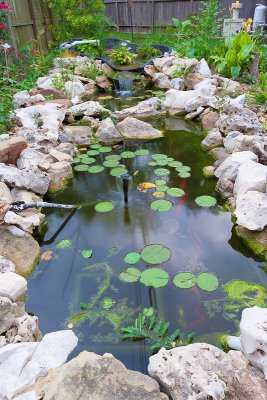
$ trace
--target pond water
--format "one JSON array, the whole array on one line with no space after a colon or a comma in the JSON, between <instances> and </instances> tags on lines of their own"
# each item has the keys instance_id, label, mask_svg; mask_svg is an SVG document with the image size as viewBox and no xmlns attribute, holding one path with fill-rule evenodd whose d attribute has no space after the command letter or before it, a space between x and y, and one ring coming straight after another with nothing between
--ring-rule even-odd
<instances>
[{"instance_id":1,"label":"pond water","mask_svg":"<svg viewBox=\"0 0 267 400\"><path fill-rule=\"evenodd\" d=\"M115 148L110 152L96 156L97 164L101 165L107 155L142 149L149 150L149 156L137 156L122 161L133 178L133 187L127 208L116 185L116 178L110 175L110 167L99 173L76 172L73 180L63 192L45 200L71 204L83 204L82 208L73 213L60 210L50 210L46 212L47 220L44 233L38 238L43 252L52 250L52 260L41 260L28 283L27 311L38 315L41 332L45 333L66 328L68 324L78 322L73 316L87 312L79 306L81 302L91 305L89 317L73 328L79 339L79 346L74 350L73 357L83 349L101 354L109 352L122 361L128 368L145 372L151 350L145 341L134 342L121 340L120 327L131 325L144 308L152 307L158 318L170 322L170 332L179 327L184 334L195 331L195 341L205 341L219 345L219 336L223 333L235 334L243 304L232 310L223 307L230 302L222 286L234 279L264 284L266 279L262 263L254 258L235 235L230 213L223 209L223 203L215 190L216 180L204 177L202 170L204 166L212 164L212 159L201 147L202 134L198 125L178 118L159 118L152 120L153 125L164 130L164 138ZM120 272L133 265L126 265L124 258L128 252L139 252L149 244L162 244L171 250L171 259L160 265L150 265L141 260L134 266L141 271L158 266L168 272L170 279L166 286L158 288L148 287L141 283L125 283L119 279ZM171 201L174 205L168 212L151 211L150 205L156 198L152 196L153 190L143 193L136 188L140 182L153 182L157 179L166 179L168 187L178 187L184 189L185 195L179 198L165 195L164 199ZM180 271L189 271L195 274L206 272L215 273L219 280L218 290L210 292L200 289L197 285L189 289L176 288L171 279ZM151 154L165 154L191 168L191 177L181 179L174 167L161 166L170 170L169 176L157 176L154 172L156 167L148 165L151 160ZM199 207L195 202L195 198L202 195L209 195L217 198L217 206L209 208ZM112 202L114 210L104 213L96 212L93 206L102 201ZM73 245L64 249L56 248L57 243L65 239L71 240ZM124 101L107 99L113 108L120 108ZM114 303L106 310L102 301L110 297ZM83 249L93 249L91 258L83 258Z\"/></svg>"}]
</instances>

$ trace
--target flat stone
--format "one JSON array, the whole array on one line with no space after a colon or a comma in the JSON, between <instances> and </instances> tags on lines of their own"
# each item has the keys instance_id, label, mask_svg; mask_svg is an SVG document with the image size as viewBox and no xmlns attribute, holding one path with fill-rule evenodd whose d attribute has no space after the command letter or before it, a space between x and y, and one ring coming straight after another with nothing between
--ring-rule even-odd
<instances>
[{"instance_id":1,"label":"flat stone","mask_svg":"<svg viewBox=\"0 0 267 400\"><path fill-rule=\"evenodd\" d=\"M237 219L237 224L243 227L253 231L262 231L267 224L267 198L266 193L263 193L255 191L247 191L246 193L237 197L236 202L236 209L234 213Z\"/></svg>"},{"instance_id":2,"label":"flat stone","mask_svg":"<svg viewBox=\"0 0 267 400\"><path fill-rule=\"evenodd\" d=\"M194 71L207 77L211 77L212 75L211 71L205 59L203 57L198 63L195 68Z\"/></svg>"},{"instance_id":3,"label":"flat stone","mask_svg":"<svg viewBox=\"0 0 267 400\"><path fill-rule=\"evenodd\" d=\"M117 130L118 130L125 140L126 139L148 139L159 138L163 136L162 132L156 129L150 124L131 117L128 117L116 125Z\"/></svg>"},{"instance_id":4,"label":"flat stone","mask_svg":"<svg viewBox=\"0 0 267 400\"><path fill-rule=\"evenodd\" d=\"M111 118L106 118L106 119L102 121L96 133L96 136L101 143L108 144L113 144L121 142L123 139L122 135L120 133L116 128L116 127Z\"/></svg>"},{"instance_id":5,"label":"flat stone","mask_svg":"<svg viewBox=\"0 0 267 400\"><path fill-rule=\"evenodd\" d=\"M238 171L239 167L245 162L249 160L251 160L256 162L258 161L258 157L253 153L249 151L244 151L242 152L234 153L231 155L216 169L215 174L216 177L219 178L223 177L230 180L235 181Z\"/></svg>"},{"instance_id":6,"label":"flat stone","mask_svg":"<svg viewBox=\"0 0 267 400\"><path fill-rule=\"evenodd\" d=\"M27 233L23 236L15 236L9 231L8 227L0 226L0 254L8 260L14 263L16 267L16 272L26 277L32 270L40 254L40 249L38 243L34 240L32 236Z\"/></svg>"},{"instance_id":7,"label":"flat stone","mask_svg":"<svg viewBox=\"0 0 267 400\"><path fill-rule=\"evenodd\" d=\"M61 152L55 149L52 149L49 154L49 157L52 157L54 160L59 161L63 161L72 162L73 158L68 154Z\"/></svg>"},{"instance_id":8,"label":"flat stone","mask_svg":"<svg viewBox=\"0 0 267 400\"><path fill-rule=\"evenodd\" d=\"M22 151L28 146L27 141L23 138L15 137L17 138L13 138L2 141L0 141L0 163L11 164L15 164Z\"/></svg>"},{"instance_id":9,"label":"flat stone","mask_svg":"<svg viewBox=\"0 0 267 400\"><path fill-rule=\"evenodd\" d=\"M43 154L33 149L29 148L23 150L17 160L17 167L20 169L25 169L29 170L30 169L35 170L39 168L40 169L46 171L49 169L50 165L49 161L47 161L47 160Z\"/></svg>"},{"instance_id":10,"label":"flat stone","mask_svg":"<svg viewBox=\"0 0 267 400\"><path fill-rule=\"evenodd\" d=\"M238 131L245 134L250 135L259 135L263 132L263 128L260 122L256 113L249 109L243 108L239 105L227 104L223 107L223 111L220 116L216 124L216 125L225 136L229 132L234 131Z\"/></svg>"},{"instance_id":11,"label":"flat stone","mask_svg":"<svg viewBox=\"0 0 267 400\"><path fill-rule=\"evenodd\" d=\"M139 103L135 106L123 109L124 110L113 112L113 116L117 118L134 117L138 118L147 117L158 115L166 114L166 110L164 104L160 99L156 97L153 97Z\"/></svg>"},{"instance_id":12,"label":"flat stone","mask_svg":"<svg viewBox=\"0 0 267 400\"><path fill-rule=\"evenodd\" d=\"M70 113L74 115L82 115L93 116L97 116L106 111L106 112L110 113L110 111L104 108L99 102L95 101L89 101L73 106L69 108L68 113Z\"/></svg>"},{"instance_id":13,"label":"flat stone","mask_svg":"<svg viewBox=\"0 0 267 400\"><path fill-rule=\"evenodd\" d=\"M18 299L26 292L27 288L27 283L26 279L12 272L8 272L0 274L0 296L9 298L12 302L14 302Z\"/></svg>"},{"instance_id":14,"label":"flat stone","mask_svg":"<svg viewBox=\"0 0 267 400\"><path fill-rule=\"evenodd\" d=\"M78 146L86 145L90 144L93 137L93 133L90 126L69 126L65 125L63 131L64 131L64 135L66 135L67 141L73 143Z\"/></svg>"},{"instance_id":15,"label":"flat stone","mask_svg":"<svg viewBox=\"0 0 267 400\"><path fill-rule=\"evenodd\" d=\"M79 81L75 81L67 81L65 84L64 88L66 96L68 99L72 99L74 97L78 95L81 95L85 90L83 84Z\"/></svg>"},{"instance_id":16,"label":"flat stone","mask_svg":"<svg viewBox=\"0 0 267 400\"><path fill-rule=\"evenodd\" d=\"M258 163L251 160L248 160L241 165L238 170L236 181L235 180L234 192L236 196L242 195L248 191L256 191L266 193L267 166Z\"/></svg>"}]
</instances>

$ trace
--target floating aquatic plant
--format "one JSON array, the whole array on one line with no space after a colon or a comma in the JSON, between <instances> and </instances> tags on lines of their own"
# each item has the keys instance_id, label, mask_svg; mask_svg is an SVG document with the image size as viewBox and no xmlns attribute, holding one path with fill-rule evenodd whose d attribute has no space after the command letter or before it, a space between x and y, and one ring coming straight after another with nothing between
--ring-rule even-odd
<instances>
[{"instance_id":1,"label":"floating aquatic plant","mask_svg":"<svg viewBox=\"0 0 267 400\"><path fill-rule=\"evenodd\" d=\"M154 172L155 174L161 176L165 176L170 174L170 171L168 169L162 168L157 168L159 169L155 169Z\"/></svg>"},{"instance_id":2,"label":"floating aquatic plant","mask_svg":"<svg viewBox=\"0 0 267 400\"><path fill-rule=\"evenodd\" d=\"M76 171L81 172L88 171L88 165L84 164L79 164L81 165L76 165L72 168Z\"/></svg>"},{"instance_id":3,"label":"floating aquatic plant","mask_svg":"<svg viewBox=\"0 0 267 400\"><path fill-rule=\"evenodd\" d=\"M71 242L73 241L68 239L64 239L60 241L56 244L56 248L63 249L69 248L71 247L73 242Z\"/></svg>"},{"instance_id":4,"label":"floating aquatic plant","mask_svg":"<svg viewBox=\"0 0 267 400\"><path fill-rule=\"evenodd\" d=\"M173 282L176 287L186 289L191 288L195 286L197 281L196 277L193 273L189 272L180 272L173 278Z\"/></svg>"},{"instance_id":5,"label":"floating aquatic plant","mask_svg":"<svg viewBox=\"0 0 267 400\"><path fill-rule=\"evenodd\" d=\"M96 205L95 206L95 210L98 212L105 213L103 212L108 212L114 209L113 203L105 201L107 202L101 202Z\"/></svg>"},{"instance_id":6,"label":"floating aquatic plant","mask_svg":"<svg viewBox=\"0 0 267 400\"><path fill-rule=\"evenodd\" d=\"M84 249L82 252L82 256L87 259L92 257L93 250L91 249Z\"/></svg>"},{"instance_id":7,"label":"floating aquatic plant","mask_svg":"<svg viewBox=\"0 0 267 400\"><path fill-rule=\"evenodd\" d=\"M181 197L185 194L184 190L183 190L179 188L170 188L167 190L167 194L173 197Z\"/></svg>"},{"instance_id":8,"label":"floating aquatic plant","mask_svg":"<svg viewBox=\"0 0 267 400\"><path fill-rule=\"evenodd\" d=\"M122 175L127 173L128 171L125 167L119 166L117 167L116 167L112 169L111 168L110 175L115 177L116 176Z\"/></svg>"},{"instance_id":9,"label":"floating aquatic plant","mask_svg":"<svg viewBox=\"0 0 267 400\"><path fill-rule=\"evenodd\" d=\"M91 173L96 174L94 173L98 173L104 171L104 167L102 166L92 166L88 168L88 172Z\"/></svg>"},{"instance_id":10,"label":"floating aquatic plant","mask_svg":"<svg viewBox=\"0 0 267 400\"><path fill-rule=\"evenodd\" d=\"M161 264L169 260L171 256L171 252L169 248L163 245L159 244L153 244L145 246L141 252L141 257L144 262L151 264Z\"/></svg>"},{"instance_id":11,"label":"floating aquatic plant","mask_svg":"<svg viewBox=\"0 0 267 400\"><path fill-rule=\"evenodd\" d=\"M140 253L136 252L132 252L128 253L124 258L124 261L129 264L135 264L139 261L141 257Z\"/></svg>"},{"instance_id":12,"label":"floating aquatic plant","mask_svg":"<svg viewBox=\"0 0 267 400\"><path fill-rule=\"evenodd\" d=\"M150 286L155 288L159 288L165 286L166 286L169 280L169 274L165 271L159 268L149 268L141 273L140 280L140 282L144 284L146 286Z\"/></svg>"},{"instance_id":13,"label":"floating aquatic plant","mask_svg":"<svg viewBox=\"0 0 267 400\"><path fill-rule=\"evenodd\" d=\"M138 156L145 156L149 155L149 151L146 149L142 149L135 151L135 155Z\"/></svg>"},{"instance_id":14,"label":"floating aquatic plant","mask_svg":"<svg viewBox=\"0 0 267 400\"><path fill-rule=\"evenodd\" d=\"M238 311L243 308L256 306L261 307L266 307L267 295L267 290L263 285L255 283L251 283L243 280L232 280L222 287L227 294L228 300L230 300L230 304L226 304L225 309L227 310Z\"/></svg>"},{"instance_id":15,"label":"floating aquatic plant","mask_svg":"<svg viewBox=\"0 0 267 400\"><path fill-rule=\"evenodd\" d=\"M216 205L217 201L214 197L206 195L202 195L204 196L200 196L195 199L196 204L202 207L211 207Z\"/></svg>"},{"instance_id":16,"label":"floating aquatic plant","mask_svg":"<svg viewBox=\"0 0 267 400\"><path fill-rule=\"evenodd\" d=\"M173 206L172 202L171 202L168 200L156 200L151 203L150 208L154 211L161 212L165 212L170 210Z\"/></svg>"},{"instance_id":17,"label":"floating aquatic plant","mask_svg":"<svg viewBox=\"0 0 267 400\"><path fill-rule=\"evenodd\" d=\"M130 267L120 273L120 279L125 282L131 283L136 282L138 281L141 275L141 272L136 268Z\"/></svg>"}]
</instances>

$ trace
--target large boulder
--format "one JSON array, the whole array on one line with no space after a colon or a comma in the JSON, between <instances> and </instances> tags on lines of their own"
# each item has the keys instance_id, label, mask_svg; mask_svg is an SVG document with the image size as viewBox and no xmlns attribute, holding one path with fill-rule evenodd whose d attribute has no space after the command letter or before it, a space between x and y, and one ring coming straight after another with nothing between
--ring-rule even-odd
<instances>
[{"instance_id":1,"label":"large boulder","mask_svg":"<svg viewBox=\"0 0 267 400\"><path fill-rule=\"evenodd\" d=\"M98 138L99 142L106 144L113 144L121 142L123 139L122 135L120 133L113 122L111 118L105 118L107 119L103 120L96 133L96 137Z\"/></svg>"},{"instance_id":2,"label":"large boulder","mask_svg":"<svg viewBox=\"0 0 267 400\"><path fill-rule=\"evenodd\" d=\"M117 130L118 130L124 139L148 139L159 138L163 136L162 132L156 129L150 124L131 117L128 117L116 125Z\"/></svg>"},{"instance_id":3,"label":"large boulder","mask_svg":"<svg viewBox=\"0 0 267 400\"><path fill-rule=\"evenodd\" d=\"M248 191L256 191L266 193L267 166L263 165L251 160L248 160L239 167L235 183L234 190L235 195L237 196L245 194Z\"/></svg>"},{"instance_id":4,"label":"large boulder","mask_svg":"<svg viewBox=\"0 0 267 400\"><path fill-rule=\"evenodd\" d=\"M110 354L105 354L102 356L92 353L84 351L76 358L61 367L50 372L47 378L39 380L35 390L37 394L45 400L90 400L160 400L169 399L165 394L161 393L157 382L153 379L139 372L128 370L121 362L117 360Z\"/></svg>"},{"instance_id":5,"label":"large boulder","mask_svg":"<svg viewBox=\"0 0 267 400\"><path fill-rule=\"evenodd\" d=\"M103 107L99 102L95 101L89 101L73 106L68 109L68 113L72 114L73 115L81 115L94 116L98 116L102 114L104 112L111 113L111 112Z\"/></svg>"},{"instance_id":6,"label":"large boulder","mask_svg":"<svg viewBox=\"0 0 267 400\"><path fill-rule=\"evenodd\" d=\"M4 221L6 224L18 226L20 228L24 231L30 233L32 233L35 228L41 225L42 222L44 222L45 217L44 215L40 213L36 213L29 216L24 217L11 211L9 211L5 214Z\"/></svg>"},{"instance_id":7,"label":"large boulder","mask_svg":"<svg viewBox=\"0 0 267 400\"><path fill-rule=\"evenodd\" d=\"M113 116L117 118L134 117L148 117L157 115L161 115L166 113L166 110L164 104L160 99L156 97L153 97L149 99L139 103L135 106L123 109L124 110L113 112Z\"/></svg>"},{"instance_id":8,"label":"large boulder","mask_svg":"<svg viewBox=\"0 0 267 400\"><path fill-rule=\"evenodd\" d=\"M10 298L6 297L0 297L0 333L1 335L9 329L15 322L15 317L17 309L17 305L10 300Z\"/></svg>"},{"instance_id":9,"label":"large boulder","mask_svg":"<svg viewBox=\"0 0 267 400\"><path fill-rule=\"evenodd\" d=\"M172 115L182 115L186 114L186 112L185 108L188 101L195 98L199 96L199 91L192 90L188 91L183 91L172 89L171 89L166 92L166 97L165 106L168 112Z\"/></svg>"},{"instance_id":10,"label":"large boulder","mask_svg":"<svg viewBox=\"0 0 267 400\"><path fill-rule=\"evenodd\" d=\"M238 171L239 167L245 162L249 160L251 160L257 162L258 158L255 154L250 151L242 151L244 152L233 153L231 156L227 157L225 161L216 169L215 174L216 177L219 178L223 177L230 180L235 181Z\"/></svg>"},{"instance_id":11,"label":"large boulder","mask_svg":"<svg viewBox=\"0 0 267 400\"><path fill-rule=\"evenodd\" d=\"M236 199L236 209L234 213L237 219L237 224L243 227L253 231L262 231L267 224L267 198L266 193L255 191L247 191L245 194L239 195Z\"/></svg>"},{"instance_id":12,"label":"large boulder","mask_svg":"<svg viewBox=\"0 0 267 400\"><path fill-rule=\"evenodd\" d=\"M26 91L17 92L13 97L13 102L14 102L16 107L20 107L24 106L24 107L33 105L40 102L45 101L45 97L39 93L35 93L37 94L31 96L28 91L24 90Z\"/></svg>"},{"instance_id":13,"label":"large boulder","mask_svg":"<svg viewBox=\"0 0 267 400\"><path fill-rule=\"evenodd\" d=\"M72 143L73 143L78 146L86 145L90 144L93 137L93 132L89 126L71 126L65 125L63 129L63 135L66 136L66 141ZM60 138L61 140L61 135Z\"/></svg>"},{"instance_id":14,"label":"large boulder","mask_svg":"<svg viewBox=\"0 0 267 400\"><path fill-rule=\"evenodd\" d=\"M30 148L27 148L21 152L20 156L17 160L17 167L20 169L30 169L34 171L39 169L42 170L46 171L50 168L50 164L42 153Z\"/></svg>"},{"instance_id":15,"label":"large boulder","mask_svg":"<svg viewBox=\"0 0 267 400\"><path fill-rule=\"evenodd\" d=\"M20 138L19 137L15 138L9 139L2 141L0 141L0 163L11 164L15 164L22 151L27 148L27 142L24 138Z\"/></svg>"},{"instance_id":16,"label":"large boulder","mask_svg":"<svg viewBox=\"0 0 267 400\"><path fill-rule=\"evenodd\" d=\"M212 73L205 59L203 58L202 58L195 67L194 70L194 72L196 72L206 77L211 77L212 75Z\"/></svg>"},{"instance_id":17,"label":"large boulder","mask_svg":"<svg viewBox=\"0 0 267 400\"><path fill-rule=\"evenodd\" d=\"M40 248L37 242L30 234L26 233L21 234L17 235L12 234L12 230L5 226L0 226L0 254L5 258L15 264L16 272L24 276L28 276L34 267L39 257L40 253Z\"/></svg>"},{"instance_id":18,"label":"large boulder","mask_svg":"<svg viewBox=\"0 0 267 400\"><path fill-rule=\"evenodd\" d=\"M258 155L260 160L265 161L267 160L267 136L254 135L248 136L249 135L244 135L237 131L229 133L226 137L224 141L225 146L229 152L251 151ZM234 140L231 139L234 137Z\"/></svg>"},{"instance_id":19,"label":"large boulder","mask_svg":"<svg viewBox=\"0 0 267 400\"><path fill-rule=\"evenodd\" d=\"M75 80L73 81L69 81L65 82L64 88L66 96L69 99L71 99L82 94L85 91L84 86L79 80Z\"/></svg>"},{"instance_id":20,"label":"large boulder","mask_svg":"<svg viewBox=\"0 0 267 400\"><path fill-rule=\"evenodd\" d=\"M228 103L223 107L223 111L221 114L219 119L216 124L220 131L226 135L229 132L234 131L238 131L245 134L252 135L258 135L263 132L263 128L260 122L256 113L249 109L241 107L239 104L232 103Z\"/></svg>"},{"instance_id":21,"label":"large boulder","mask_svg":"<svg viewBox=\"0 0 267 400\"><path fill-rule=\"evenodd\" d=\"M41 342L37 343L36 342L28 343L8 344L0 350L1 377L0 384L0 397L9 400L13 399L15 395L33 385L38 377L44 376L53 368L60 366L66 361L68 356L77 345L78 339L71 330L50 333L45 335Z\"/></svg>"},{"instance_id":22,"label":"large boulder","mask_svg":"<svg viewBox=\"0 0 267 400\"><path fill-rule=\"evenodd\" d=\"M174 400L183 400L187 399L198 400L214 399L219 400L229 399L230 400L249 400L253 399L262 400L267 400L267 384L262 373L253 367L242 353L238 351L231 351L227 354L214 346L202 343L196 343L190 345L176 348L169 350L162 349L155 355L151 357L148 369L150 376L157 380L168 395Z\"/></svg>"},{"instance_id":23,"label":"large boulder","mask_svg":"<svg viewBox=\"0 0 267 400\"><path fill-rule=\"evenodd\" d=\"M58 131L50 130L42 128L30 128L22 127L18 129L17 129L15 133L16 138L17 137L21 137L25 138L31 145L41 144L39 145L50 145L52 141L53 144L54 143L58 140L59 136L59 135Z\"/></svg>"}]
</instances>

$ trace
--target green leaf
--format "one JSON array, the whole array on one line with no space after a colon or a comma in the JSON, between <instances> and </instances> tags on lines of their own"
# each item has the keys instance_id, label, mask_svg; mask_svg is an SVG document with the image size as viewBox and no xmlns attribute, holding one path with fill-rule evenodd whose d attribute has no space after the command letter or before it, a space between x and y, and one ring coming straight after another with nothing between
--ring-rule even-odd
<instances>
[{"instance_id":1,"label":"green leaf","mask_svg":"<svg viewBox=\"0 0 267 400\"><path fill-rule=\"evenodd\" d=\"M83 257L87 259L87 258L91 258L92 256L93 250L91 249L84 249L82 252Z\"/></svg>"},{"instance_id":2,"label":"green leaf","mask_svg":"<svg viewBox=\"0 0 267 400\"><path fill-rule=\"evenodd\" d=\"M151 166L157 166L158 165L157 162L153 161L148 162L148 165Z\"/></svg>"},{"instance_id":3,"label":"green leaf","mask_svg":"<svg viewBox=\"0 0 267 400\"><path fill-rule=\"evenodd\" d=\"M177 175L181 178L187 178L191 176L192 175L188 172L182 172Z\"/></svg>"},{"instance_id":4,"label":"green leaf","mask_svg":"<svg viewBox=\"0 0 267 400\"><path fill-rule=\"evenodd\" d=\"M88 165L94 163L96 160L95 159L91 157L86 157L88 158L83 158L81 161L82 163Z\"/></svg>"},{"instance_id":5,"label":"green leaf","mask_svg":"<svg viewBox=\"0 0 267 400\"><path fill-rule=\"evenodd\" d=\"M131 283L136 282L138 281L141 275L141 273L138 269L131 267L121 272L119 276L122 281Z\"/></svg>"},{"instance_id":6,"label":"green leaf","mask_svg":"<svg viewBox=\"0 0 267 400\"><path fill-rule=\"evenodd\" d=\"M142 149L135 151L135 155L138 156L145 156L149 155L149 151L146 149Z\"/></svg>"},{"instance_id":7,"label":"green leaf","mask_svg":"<svg viewBox=\"0 0 267 400\"><path fill-rule=\"evenodd\" d=\"M173 203L168 200L155 200L150 204L150 208L154 211L160 212L164 212L168 211L173 207Z\"/></svg>"},{"instance_id":8,"label":"green leaf","mask_svg":"<svg viewBox=\"0 0 267 400\"><path fill-rule=\"evenodd\" d=\"M91 173L98 173L104 171L104 167L102 166L92 166L88 168L88 172Z\"/></svg>"},{"instance_id":9,"label":"green leaf","mask_svg":"<svg viewBox=\"0 0 267 400\"><path fill-rule=\"evenodd\" d=\"M99 151L97 150L89 150L87 153L88 156L95 156L99 154Z\"/></svg>"},{"instance_id":10,"label":"green leaf","mask_svg":"<svg viewBox=\"0 0 267 400\"><path fill-rule=\"evenodd\" d=\"M111 308L113 305L113 300L111 298L107 297L103 299L102 303L102 307L107 310Z\"/></svg>"},{"instance_id":11,"label":"green leaf","mask_svg":"<svg viewBox=\"0 0 267 400\"><path fill-rule=\"evenodd\" d=\"M211 207L216 205L217 201L214 197L210 196L203 195L196 198L195 201L198 206L205 207Z\"/></svg>"},{"instance_id":12,"label":"green leaf","mask_svg":"<svg viewBox=\"0 0 267 400\"><path fill-rule=\"evenodd\" d=\"M110 175L113 176L118 176L126 173L129 171L126 168L122 167L116 167L112 169L111 168Z\"/></svg>"},{"instance_id":13,"label":"green leaf","mask_svg":"<svg viewBox=\"0 0 267 400\"><path fill-rule=\"evenodd\" d=\"M218 287L219 286L219 282L217 276L213 274L204 272L197 276L197 283L199 287L203 290L211 292L211 291L215 291Z\"/></svg>"},{"instance_id":14,"label":"green leaf","mask_svg":"<svg viewBox=\"0 0 267 400\"><path fill-rule=\"evenodd\" d=\"M234 79L238 78L239 75L241 70L241 66L232 66L231 69L231 77Z\"/></svg>"},{"instance_id":15,"label":"green leaf","mask_svg":"<svg viewBox=\"0 0 267 400\"><path fill-rule=\"evenodd\" d=\"M101 147L98 149L99 153L105 153L113 151L112 150L112 148L111 147L107 147L103 146L104 147Z\"/></svg>"},{"instance_id":16,"label":"green leaf","mask_svg":"<svg viewBox=\"0 0 267 400\"><path fill-rule=\"evenodd\" d=\"M184 194L185 196L185 194L184 190L183 190L179 188L171 188L167 190L167 194L173 197L182 197Z\"/></svg>"},{"instance_id":17,"label":"green leaf","mask_svg":"<svg viewBox=\"0 0 267 400\"><path fill-rule=\"evenodd\" d=\"M110 161L112 160L113 162L114 160L118 161L122 158L121 157L120 155L109 155L105 157L105 160Z\"/></svg>"},{"instance_id":18,"label":"green leaf","mask_svg":"<svg viewBox=\"0 0 267 400\"><path fill-rule=\"evenodd\" d=\"M79 157L75 157L74 159L73 157L73 163L77 163L81 162L81 159Z\"/></svg>"},{"instance_id":19,"label":"green leaf","mask_svg":"<svg viewBox=\"0 0 267 400\"><path fill-rule=\"evenodd\" d=\"M84 164L79 164L81 165L77 165L73 167L74 170L80 172L84 171L88 171L88 166Z\"/></svg>"},{"instance_id":20,"label":"green leaf","mask_svg":"<svg viewBox=\"0 0 267 400\"><path fill-rule=\"evenodd\" d=\"M158 166L164 166L168 165L168 163L167 159L157 159L156 161Z\"/></svg>"},{"instance_id":21,"label":"green leaf","mask_svg":"<svg viewBox=\"0 0 267 400\"><path fill-rule=\"evenodd\" d=\"M254 46L254 43L249 43L242 47L241 51L238 54L238 58L242 61L246 59L250 54ZM241 70L241 67L240 68Z\"/></svg>"},{"instance_id":22,"label":"green leaf","mask_svg":"<svg viewBox=\"0 0 267 400\"><path fill-rule=\"evenodd\" d=\"M176 167L176 171L182 173L187 173L191 171L191 168L188 166L180 165L182 166Z\"/></svg>"},{"instance_id":23,"label":"green leaf","mask_svg":"<svg viewBox=\"0 0 267 400\"><path fill-rule=\"evenodd\" d=\"M102 147L100 144L94 144L90 146L90 148L96 150Z\"/></svg>"},{"instance_id":24,"label":"green leaf","mask_svg":"<svg viewBox=\"0 0 267 400\"><path fill-rule=\"evenodd\" d=\"M158 191L166 192L169 188L169 186L165 185L157 185L156 188L157 192Z\"/></svg>"},{"instance_id":25,"label":"green leaf","mask_svg":"<svg viewBox=\"0 0 267 400\"><path fill-rule=\"evenodd\" d=\"M177 168L181 167L183 164L181 162L177 161L168 161L168 166L172 167Z\"/></svg>"},{"instance_id":26,"label":"green leaf","mask_svg":"<svg viewBox=\"0 0 267 400\"><path fill-rule=\"evenodd\" d=\"M56 248L63 249L70 248L72 245L72 240L64 239L60 241L56 244Z\"/></svg>"},{"instance_id":27,"label":"green leaf","mask_svg":"<svg viewBox=\"0 0 267 400\"><path fill-rule=\"evenodd\" d=\"M81 159L86 158L89 156L86 154L79 154L77 157Z\"/></svg>"},{"instance_id":28,"label":"green leaf","mask_svg":"<svg viewBox=\"0 0 267 400\"><path fill-rule=\"evenodd\" d=\"M152 317L154 313L154 311L153 307L148 307L150 308L144 308L143 311L143 315L147 317Z\"/></svg>"},{"instance_id":29,"label":"green leaf","mask_svg":"<svg viewBox=\"0 0 267 400\"><path fill-rule=\"evenodd\" d=\"M196 276L193 273L189 272L179 272L173 279L173 283L176 287L181 288L191 288L196 285L197 280Z\"/></svg>"},{"instance_id":30,"label":"green leaf","mask_svg":"<svg viewBox=\"0 0 267 400\"><path fill-rule=\"evenodd\" d=\"M136 252L131 252L129 253L125 256L124 261L129 264L136 264L140 259L141 258L140 253Z\"/></svg>"},{"instance_id":31,"label":"green leaf","mask_svg":"<svg viewBox=\"0 0 267 400\"><path fill-rule=\"evenodd\" d=\"M146 263L153 264L160 264L165 262L169 260L171 256L171 252L170 249L163 245L159 244L150 244L152 245L147 245L141 252L141 257Z\"/></svg>"},{"instance_id":32,"label":"green leaf","mask_svg":"<svg viewBox=\"0 0 267 400\"><path fill-rule=\"evenodd\" d=\"M104 161L103 164L104 167L113 168L118 166L119 165L119 161L115 160L106 160L108 161Z\"/></svg>"},{"instance_id":33,"label":"green leaf","mask_svg":"<svg viewBox=\"0 0 267 400\"><path fill-rule=\"evenodd\" d=\"M126 151L121 153L121 157L126 159L130 158L134 158L135 157L135 153L131 151Z\"/></svg>"},{"instance_id":34,"label":"green leaf","mask_svg":"<svg viewBox=\"0 0 267 400\"><path fill-rule=\"evenodd\" d=\"M155 183L157 186L160 185L166 185L167 181L163 179L157 179L156 178Z\"/></svg>"},{"instance_id":35,"label":"green leaf","mask_svg":"<svg viewBox=\"0 0 267 400\"><path fill-rule=\"evenodd\" d=\"M159 169L155 169L154 173L157 175L162 176L169 175L170 173L171 172L167 169L163 168L157 168Z\"/></svg>"},{"instance_id":36,"label":"green leaf","mask_svg":"<svg viewBox=\"0 0 267 400\"><path fill-rule=\"evenodd\" d=\"M169 278L169 276L167 272L161 269L157 268L151 268L141 273L140 282L144 284L146 286L150 286L155 288L159 288L167 285Z\"/></svg>"},{"instance_id":37,"label":"green leaf","mask_svg":"<svg viewBox=\"0 0 267 400\"><path fill-rule=\"evenodd\" d=\"M83 309L88 309L88 304L86 303L80 302L80 308Z\"/></svg>"},{"instance_id":38,"label":"green leaf","mask_svg":"<svg viewBox=\"0 0 267 400\"><path fill-rule=\"evenodd\" d=\"M98 212L105 213L103 212L108 212L114 209L113 203L105 201L107 202L102 202L98 203L95 207L95 210Z\"/></svg>"},{"instance_id":39,"label":"green leaf","mask_svg":"<svg viewBox=\"0 0 267 400\"><path fill-rule=\"evenodd\" d=\"M167 159L168 157L167 155L163 154L153 154L152 156L152 160L153 159L157 161L160 159L163 160L163 159Z\"/></svg>"}]
</instances>

